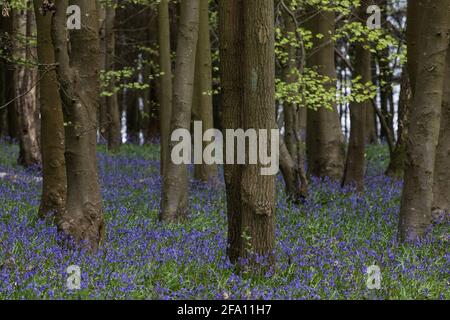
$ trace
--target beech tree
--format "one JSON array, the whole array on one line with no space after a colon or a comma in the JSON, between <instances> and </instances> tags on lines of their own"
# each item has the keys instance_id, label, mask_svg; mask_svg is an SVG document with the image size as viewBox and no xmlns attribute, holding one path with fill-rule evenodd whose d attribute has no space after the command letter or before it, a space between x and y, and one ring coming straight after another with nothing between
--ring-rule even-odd
<instances>
[{"instance_id":1,"label":"beech tree","mask_svg":"<svg viewBox=\"0 0 450 320\"><path fill-rule=\"evenodd\" d=\"M97 134L97 112L100 104L100 53L98 15L98 9L95 1L87 0L75 0L70 3L80 7L82 13L81 30L71 30L68 34L66 13L68 5L68 0L62 0L57 3L52 20L52 37L55 54L55 60L58 64L57 69L58 80L60 85L60 95L63 106L65 126L65 153L67 180L67 197L66 208L62 215L55 217L58 228L65 234L92 250L96 250L103 238L105 232L97 164L96 146ZM68 35L70 43L70 52L68 46Z\"/></svg>"},{"instance_id":2,"label":"beech tree","mask_svg":"<svg viewBox=\"0 0 450 320\"><path fill-rule=\"evenodd\" d=\"M173 88L173 102L171 120L171 133L178 129L190 129L192 106L194 91L195 64L198 36L199 24L200 0L186 0L181 3L180 26L180 30L178 35L175 74ZM160 220L166 222L173 222L183 220L187 217L189 208L188 199L188 187L189 183L187 165L185 164L175 164L169 160L163 178L163 186L161 204ZM170 143L170 151L175 143Z\"/></svg>"},{"instance_id":3,"label":"beech tree","mask_svg":"<svg viewBox=\"0 0 450 320\"><path fill-rule=\"evenodd\" d=\"M274 107L275 103L275 63L274 4L272 0L221 0L219 9L220 21L221 63L223 92L224 128L265 129L269 131L276 128ZM265 176L260 174L261 165L247 165L235 166L225 167L225 176L227 187L228 237L229 247L228 254L232 262L238 262L240 258L249 258L251 262L255 256L271 257L275 239L275 176Z\"/></svg>"},{"instance_id":4,"label":"beech tree","mask_svg":"<svg viewBox=\"0 0 450 320\"><path fill-rule=\"evenodd\" d=\"M364 187L365 161L366 139L367 135L366 131L367 127L367 113L372 111L369 99L362 101L357 100L350 103L351 128L346 162L343 181L343 185L355 184L358 190L362 191ZM353 78L360 78L360 82L367 83L372 80L371 69L371 55L367 43L362 42L354 44L354 63ZM356 9L356 18L360 21L364 19L368 1L362 1L360 7Z\"/></svg>"},{"instance_id":5,"label":"beech tree","mask_svg":"<svg viewBox=\"0 0 450 320\"><path fill-rule=\"evenodd\" d=\"M212 82L212 65L209 20L209 0L200 0L200 14L199 27L198 44L196 58L196 65L194 87L194 95L192 115L193 120L202 122L203 133L207 130L214 128L213 117ZM198 180L205 182L217 178L217 164L210 165L203 163L195 165L194 177ZM207 146L209 142L203 142L203 148Z\"/></svg>"},{"instance_id":6,"label":"beech tree","mask_svg":"<svg viewBox=\"0 0 450 320\"><path fill-rule=\"evenodd\" d=\"M42 163L39 143L38 124L38 108L35 83L37 82L37 76L35 68L28 64L31 60L33 55L33 49L29 42L32 32L34 17L31 12L25 9L16 9L12 11L13 26L12 31L17 37L13 44L13 50L12 55L19 63L14 72L14 92L15 96L14 101L14 109L17 114L18 129L17 134L20 145L20 150L18 162L24 166L30 166Z\"/></svg>"},{"instance_id":7,"label":"beech tree","mask_svg":"<svg viewBox=\"0 0 450 320\"><path fill-rule=\"evenodd\" d=\"M171 55L170 32L170 25L168 0L162 0L158 6L158 32L159 54L160 72L161 70L160 83L160 104L159 115L160 119L161 155L160 161L161 173L163 176L169 159L170 123L171 119L172 101L172 74Z\"/></svg>"},{"instance_id":8,"label":"beech tree","mask_svg":"<svg viewBox=\"0 0 450 320\"><path fill-rule=\"evenodd\" d=\"M335 104L330 111L322 106L315 110L309 107L307 117L307 148L308 170L311 175L319 177L328 177L334 179L342 179L344 168L344 139L338 114L336 108ZM335 47L332 35L335 29L335 13L329 10L318 12L320 9L310 6L308 9L308 19L304 26L314 34L320 34L320 37L315 37L313 43L315 49L307 59L307 66L314 69L321 75L328 77L330 81L325 85L329 88L334 87L336 78L335 59Z\"/></svg>"},{"instance_id":9,"label":"beech tree","mask_svg":"<svg viewBox=\"0 0 450 320\"><path fill-rule=\"evenodd\" d=\"M449 41L448 37L449 21L449 8L450 2L446 0L433 1L429 0L419 0L415 3L422 10L410 10L408 17L408 27L413 29L416 21L422 20L421 28L417 34L415 44L420 44L418 47L421 54L417 54L417 65L410 65L411 80L415 80L414 91L414 102L411 109L408 133L407 156L405 168L404 183L401 205L399 227L399 233L400 239L406 241L415 239L424 235L431 222L431 213L433 202L433 185L435 169L436 149L439 139L440 117L443 99L443 88L446 69L446 58ZM414 0L408 3L413 5Z\"/></svg>"},{"instance_id":10,"label":"beech tree","mask_svg":"<svg viewBox=\"0 0 450 320\"><path fill-rule=\"evenodd\" d=\"M65 148L64 135L64 123L61 99L58 90L58 84L56 72L54 48L52 43L51 34L51 25L52 19L50 14L44 15L40 14L43 7L44 0L34 0L34 11L36 19L37 33L37 51L39 63L39 76L41 79L39 85L39 96L41 120L41 144L43 175L43 183L40 210L40 217L45 218L60 217L64 212L67 191L66 187L67 183L64 152Z\"/></svg>"}]
</instances>

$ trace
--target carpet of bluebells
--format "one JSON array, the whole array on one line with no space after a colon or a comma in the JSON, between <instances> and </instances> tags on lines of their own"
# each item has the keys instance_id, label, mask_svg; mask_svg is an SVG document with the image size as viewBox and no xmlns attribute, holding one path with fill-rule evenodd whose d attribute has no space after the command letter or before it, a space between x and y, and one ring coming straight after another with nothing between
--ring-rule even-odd
<instances>
[{"instance_id":1,"label":"carpet of bluebells","mask_svg":"<svg viewBox=\"0 0 450 320\"><path fill-rule=\"evenodd\" d=\"M270 273L255 275L250 272L237 273L226 257L226 220L223 183L205 186L193 183L191 189L192 214L189 222L184 225L169 226L160 224L157 219L160 202L161 180L159 176L158 148L154 146L138 147L124 146L120 154L110 155L100 146L99 162L107 230L107 237L101 249L93 256L80 249L62 248L56 228L37 219L41 184L39 168L23 169L16 164L17 145L0 142L0 299L413 299L450 299L450 223L437 221L427 238L419 243L402 245L396 241L396 232L402 183L382 176L388 157L384 146L372 147L368 152L367 188L362 196L329 181L311 180L310 197L302 207L295 207L286 202L280 181L277 209L276 266ZM367 268L372 265L380 266L382 275L381 290L367 289ZM67 268L70 264L81 267L81 290L70 290L67 286Z\"/></svg>"}]
</instances>

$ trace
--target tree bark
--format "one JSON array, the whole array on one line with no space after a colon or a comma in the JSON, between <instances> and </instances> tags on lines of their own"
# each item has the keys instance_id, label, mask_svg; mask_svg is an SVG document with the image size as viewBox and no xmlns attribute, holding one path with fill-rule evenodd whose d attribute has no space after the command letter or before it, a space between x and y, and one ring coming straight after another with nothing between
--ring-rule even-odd
<instances>
[{"instance_id":1,"label":"tree bark","mask_svg":"<svg viewBox=\"0 0 450 320\"><path fill-rule=\"evenodd\" d=\"M450 214L450 49L447 50L447 63L445 71L445 76L442 107L440 133L436 154L434 179L433 194L433 202L432 209L433 217L437 218L446 214Z\"/></svg>"},{"instance_id":2,"label":"tree bark","mask_svg":"<svg viewBox=\"0 0 450 320\"><path fill-rule=\"evenodd\" d=\"M20 39L14 42L13 57L16 59L20 59L22 64L16 64L14 73L15 101L15 109L17 113L18 127L18 138L20 147L18 163L26 167L41 164L41 157L39 143L37 117L38 109L36 91L34 86L37 81L36 72L31 66L26 64L32 59L32 49L30 45L29 40L32 34L32 26L31 15L28 15L27 10L13 10L13 34Z\"/></svg>"},{"instance_id":3,"label":"tree bark","mask_svg":"<svg viewBox=\"0 0 450 320\"><path fill-rule=\"evenodd\" d=\"M244 95L242 89L244 85L244 76L242 67L244 63L244 35L242 31L244 28L243 0L219 0L219 19L221 78L222 93L222 124L223 130L230 129L238 129L242 122L243 115L241 109L244 104ZM241 226L242 224L242 217L240 183L242 178L242 172L241 167L236 165L226 164L224 167L224 172L226 191L228 230L228 238L227 254L233 264L239 260L242 238ZM227 143L226 137L223 142Z\"/></svg>"},{"instance_id":4,"label":"tree bark","mask_svg":"<svg viewBox=\"0 0 450 320\"><path fill-rule=\"evenodd\" d=\"M113 152L117 152L119 150L121 143L121 133L120 116L117 93L115 93L116 82L112 80L107 89L112 95L105 97L106 111L106 136L108 143L108 149ZM115 70L115 28L116 8L112 6L106 6L105 27L105 62L106 70L110 71Z\"/></svg>"},{"instance_id":5,"label":"tree bark","mask_svg":"<svg viewBox=\"0 0 450 320\"><path fill-rule=\"evenodd\" d=\"M351 129L349 141L347 157L343 181L344 186L354 184L359 192L364 190L365 159L366 129L367 112L372 111L370 100L360 102L354 101L350 103L350 107ZM366 43L362 42L355 44L354 52L354 63L353 78L360 77L361 84L366 84L372 80L371 71L371 55L369 50L364 47ZM356 14L358 20L363 20L368 3L363 1L358 9Z\"/></svg>"},{"instance_id":6,"label":"tree bark","mask_svg":"<svg viewBox=\"0 0 450 320\"><path fill-rule=\"evenodd\" d=\"M244 37L244 105L240 106L244 108L243 129L263 129L269 132L273 129L277 129L274 109L275 103L275 59L274 0L247 0L243 3L245 20ZM268 258L271 262L275 241L275 208L276 202L275 181L276 175L265 176L260 173L261 165L244 165L242 169L241 194L242 204L242 233L249 237L241 242L240 253L240 258L254 258L253 255ZM261 267L255 259L256 266Z\"/></svg>"},{"instance_id":7,"label":"tree bark","mask_svg":"<svg viewBox=\"0 0 450 320\"><path fill-rule=\"evenodd\" d=\"M211 93L212 89L212 67L209 19L209 0L200 0L200 16L198 44L196 59L196 66L194 88L194 95L192 116L193 120L202 122L203 133L207 130L214 128L213 115L213 102ZM194 174L195 179L203 182L207 182L216 178L218 173L216 164L210 165L204 163L195 165ZM203 150L207 145L211 142L203 142Z\"/></svg>"},{"instance_id":8,"label":"tree bark","mask_svg":"<svg viewBox=\"0 0 450 320\"><path fill-rule=\"evenodd\" d=\"M284 140L280 142L280 168L285 182L286 192L289 200L296 204L301 203L307 196L308 183L304 169L304 146L304 134L306 123L306 109L292 103L284 102L283 107L285 135ZM294 72L299 65L300 70L304 69L303 61L297 62L297 47L288 42L285 47L285 51L287 54L287 61L283 66L283 81L289 84L296 83L297 79ZM296 13L289 12L286 8L283 8L282 14L284 25L284 30L286 37L291 38L297 35L297 27L296 22L291 15Z\"/></svg>"},{"instance_id":9,"label":"tree bark","mask_svg":"<svg viewBox=\"0 0 450 320\"><path fill-rule=\"evenodd\" d=\"M274 4L272 0L222 0L219 4L221 62L223 97L223 129L265 129L269 131L276 128L274 107L275 99ZM228 236L228 255L233 263L239 262L241 258L248 258L257 269L264 267L256 261L255 256L264 256L271 261L275 238L275 176L264 176L260 174L261 165L225 165L225 178L227 190Z\"/></svg>"},{"instance_id":10,"label":"tree bark","mask_svg":"<svg viewBox=\"0 0 450 320\"><path fill-rule=\"evenodd\" d=\"M169 160L170 127L172 106L172 72L171 55L170 32L170 24L168 0L162 0L158 7L158 31L159 53L159 60L161 76L160 77L160 105L159 116L160 120L161 152L161 174L163 177Z\"/></svg>"},{"instance_id":11,"label":"tree bark","mask_svg":"<svg viewBox=\"0 0 450 320\"><path fill-rule=\"evenodd\" d=\"M2 105L9 103L10 104L2 109L4 113L6 129L6 133L10 140L16 139L18 135L18 123L17 114L15 106L15 103L11 103L15 97L14 72L15 66L10 62L5 59L3 62L4 70L4 85L2 89L4 97L4 102ZM13 26L14 14L11 14L9 18L2 18L3 25L2 36L3 36L1 45L7 55L11 55L13 48L13 39L11 36L13 33Z\"/></svg>"},{"instance_id":12,"label":"tree bark","mask_svg":"<svg viewBox=\"0 0 450 320\"><path fill-rule=\"evenodd\" d=\"M342 179L344 168L344 148L343 144L344 140L338 113L334 105L332 111L328 110L322 107L317 110L308 109L307 118L307 147L308 169L310 175L321 177L327 177L338 180ZM318 73L331 79L336 79L335 60L335 45L332 37L335 27L335 13L326 11L318 13L316 9L309 10L312 15L306 24L306 28L311 31L314 35L321 34L324 36L319 39L314 36L314 47L318 50L307 59L308 67L316 69ZM328 85L331 87L335 86L334 81Z\"/></svg>"},{"instance_id":13,"label":"tree bark","mask_svg":"<svg viewBox=\"0 0 450 320\"><path fill-rule=\"evenodd\" d=\"M448 34L449 20L449 9L450 1L446 0L422 0L423 9L415 15L409 17L409 26L413 26L421 18L423 22L419 40L423 45L417 67L412 65L413 69L409 72L416 75L415 94L414 101L411 112L411 119L408 132L407 157L405 168L405 179L400 211L399 236L402 241L414 240L424 235L431 222L431 213L433 198L433 188L434 168L436 156L436 148L439 139L440 113L442 108L444 79L447 48L449 44Z\"/></svg>"},{"instance_id":14,"label":"tree bark","mask_svg":"<svg viewBox=\"0 0 450 320\"><path fill-rule=\"evenodd\" d=\"M190 129L192 105L194 89L193 87L195 71L195 60L197 47L199 24L199 0L186 0L181 3L180 30L179 28L177 53L173 91L173 109L171 121L171 133L178 129ZM177 165L168 160L167 169L163 178L163 190L160 216L160 220L164 222L174 222L186 219L188 214L188 169L186 164ZM175 145L171 142L170 151Z\"/></svg>"},{"instance_id":15,"label":"tree bark","mask_svg":"<svg viewBox=\"0 0 450 320\"><path fill-rule=\"evenodd\" d=\"M390 156L390 162L385 175L392 177L403 178L406 153L406 147L408 135L408 129L407 131L410 110L412 102L412 94L410 82L407 68L403 68L402 74L400 95L399 100L398 123L398 135L396 145L394 150Z\"/></svg>"},{"instance_id":16,"label":"tree bark","mask_svg":"<svg viewBox=\"0 0 450 320\"><path fill-rule=\"evenodd\" d=\"M59 93L57 77L55 67L55 56L51 36L51 15L42 15L39 10L43 4L43 0L34 0L34 10L36 19L37 31L37 51L39 63L39 78L40 76L39 90L41 121L41 145L43 176L43 181L42 194L39 214L41 218L48 219L52 219L55 217L61 217L64 212L66 200L67 184L64 152L65 148L64 135L64 123L61 99Z\"/></svg>"},{"instance_id":17,"label":"tree bark","mask_svg":"<svg viewBox=\"0 0 450 320\"><path fill-rule=\"evenodd\" d=\"M60 96L63 103L64 118L67 124L65 128L66 147L65 151L67 182L67 201L65 213L56 222L61 232L93 251L97 249L104 236L104 224L97 164L96 148L97 134L97 112L100 100L100 54L98 13L95 1L87 0L73 0L71 3L80 7L82 14L82 29L70 31L70 41L71 49L69 54L68 47L66 21L67 0L60 0L57 5L52 22L52 36L56 60L58 64L57 73L60 86Z\"/></svg>"}]
</instances>

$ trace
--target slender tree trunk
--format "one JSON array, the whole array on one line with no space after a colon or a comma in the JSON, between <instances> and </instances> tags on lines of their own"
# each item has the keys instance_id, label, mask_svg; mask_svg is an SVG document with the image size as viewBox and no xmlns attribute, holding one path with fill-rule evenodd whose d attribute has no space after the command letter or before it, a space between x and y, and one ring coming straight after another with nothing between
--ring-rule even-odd
<instances>
[{"instance_id":1,"label":"slender tree trunk","mask_svg":"<svg viewBox=\"0 0 450 320\"><path fill-rule=\"evenodd\" d=\"M308 170L311 175L319 177L328 177L332 179L342 179L344 168L344 138L341 130L341 126L338 113L334 105L332 111L328 110L322 107L316 111L312 109L308 109L307 120L307 146ZM332 37L335 27L335 16L334 12L311 10L312 16L306 24L307 29L312 31L313 35L320 34L324 36L319 39L315 37L314 46L318 50L310 56L308 60L309 67L316 68L319 73L332 79L336 79L335 61L335 45ZM329 85L331 87L335 85L333 80Z\"/></svg>"},{"instance_id":2,"label":"slender tree trunk","mask_svg":"<svg viewBox=\"0 0 450 320\"><path fill-rule=\"evenodd\" d=\"M181 4L180 28L179 32L173 92L173 109L171 121L171 133L178 129L190 129L192 105L194 91L195 59L197 47L199 24L199 0L185 0ZM188 169L186 164L176 165L172 161L168 161L166 170L163 180L163 190L160 216L160 220L166 222L173 222L183 220L188 216ZM171 150L173 146L171 143Z\"/></svg>"},{"instance_id":3,"label":"slender tree trunk","mask_svg":"<svg viewBox=\"0 0 450 320\"><path fill-rule=\"evenodd\" d=\"M445 77L442 108L440 135L436 153L434 180L433 195L433 204L432 208L434 217L436 218L446 214L450 214L450 49L447 50L447 63L445 71Z\"/></svg>"},{"instance_id":4,"label":"slender tree trunk","mask_svg":"<svg viewBox=\"0 0 450 320\"><path fill-rule=\"evenodd\" d=\"M416 15L410 16L409 26L413 25L417 20L424 19L419 40L423 45L417 67L413 65L410 74L416 74L415 97L411 112L411 119L408 132L407 157L405 169L405 179L400 212L399 231L400 239L404 241L413 240L424 235L431 222L431 213L433 198L433 184L436 149L439 140L440 114L442 107L444 78L446 63L447 48L449 44L448 34L449 24L449 11L450 0L425 0L421 1L415 0L423 4L423 10Z\"/></svg>"},{"instance_id":5,"label":"slender tree trunk","mask_svg":"<svg viewBox=\"0 0 450 320\"><path fill-rule=\"evenodd\" d=\"M20 145L20 149L18 162L25 167L40 164L41 158L38 137L36 118L37 107L36 90L34 86L37 79L35 70L30 66L26 64L31 58L31 48L28 41L32 33L31 26L31 22L26 10L13 10L13 33L18 38L14 43L13 55L15 59L19 59L26 65L16 65L14 75L15 97L15 109L17 113L18 125L18 137Z\"/></svg>"},{"instance_id":6,"label":"slender tree trunk","mask_svg":"<svg viewBox=\"0 0 450 320\"><path fill-rule=\"evenodd\" d=\"M4 95L4 103L9 103L6 107L2 109L5 113L6 131L7 136L11 139L16 139L18 135L18 121L15 103L10 103L15 98L14 71L15 67L12 62L5 61L3 62L4 68L4 85L3 89ZM9 18L2 18L3 24L3 37L1 45L5 52L11 56L13 49L13 39L11 36L13 33L13 23L15 15L11 13Z\"/></svg>"},{"instance_id":7,"label":"slender tree trunk","mask_svg":"<svg viewBox=\"0 0 450 320\"><path fill-rule=\"evenodd\" d=\"M160 105L159 116L160 120L161 152L161 175L164 175L165 169L169 160L170 123L171 121L172 99L172 71L171 58L170 35L170 24L168 0L162 0L158 7L158 31L159 53L159 61L161 74L160 79Z\"/></svg>"},{"instance_id":8,"label":"slender tree trunk","mask_svg":"<svg viewBox=\"0 0 450 320\"><path fill-rule=\"evenodd\" d=\"M351 129L346 163L343 181L343 186L348 185L355 184L358 191L362 191L364 187L365 161L366 127L367 112L372 109L369 100L360 102L354 101L350 105ZM371 56L370 51L364 48L365 43L356 43L354 50L354 63L353 78L360 77L360 82L366 84L372 80L371 71ZM368 3L363 1L357 11L357 20L363 20Z\"/></svg>"},{"instance_id":9,"label":"slender tree trunk","mask_svg":"<svg viewBox=\"0 0 450 320\"><path fill-rule=\"evenodd\" d=\"M127 142L133 144L139 144L139 135L140 131L139 122L139 98L137 90L127 88L125 92L126 112L126 120Z\"/></svg>"},{"instance_id":10,"label":"slender tree trunk","mask_svg":"<svg viewBox=\"0 0 450 320\"><path fill-rule=\"evenodd\" d=\"M202 122L203 133L207 130L214 128L213 113L213 102L211 93L212 89L212 67L209 19L209 0L200 0L200 18L198 42L194 88L193 112L192 114L193 120ZM195 165L194 176L196 180L207 182L216 178L218 173L216 164L210 165L204 163ZM204 149L210 142L203 142Z\"/></svg>"},{"instance_id":11,"label":"slender tree trunk","mask_svg":"<svg viewBox=\"0 0 450 320\"><path fill-rule=\"evenodd\" d=\"M285 102L283 106L285 135L283 140L280 144L280 168L285 182L287 197L292 201L297 204L301 203L307 196L307 180L304 171L304 159L302 147L304 143L304 139L302 139L302 133L305 129L306 123L306 108L301 108L295 104ZM300 69L304 69L303 63L297 61L297 47L288 42L285 47L287 54L287 60L283 68L283 77L285 82L289 84L295 83L297 79L294 72L300 63ZM290 12L284 8L283 11L284 31L287 37L291 37L297 34L297 26Z\"/></svg>"},{"instance_id":12,"label":"slender tree trunk","mask_svg":"<svg viewBox=\"0 0 450 320\"><path fill-rule=\"evenodd\" d=\"M67 178L67 201L65 213L56 222L62 233L73 238L77 242L82 244L95 251L104 237L104 221L98 173L96 152L97 130L97 112L100 100L100 53L98 15L96 3L90 0L74 0L70 2L80 7L82 14L82 29L70 31L70 55L68 50L66 20L67 0L60 0L58 4L52 21L52 35L56 61L58 63L57 72L60 88L60 94L63 104L64 117L67 124L65 128L66 147L65 151Z\"/></svg>"},{"instance_id":13,"label":"slender tree trunk","mask_svg":"<svg viewBox=\"0 0 450 320\"><path fill-rule=\"evenodd\" d=\"M158 106L159 104L159 81L151 76L159 72L157 66L160 58L151 53L146 53L143 58L146 61L143 72L144 80L149 86L149 88L143 91L144 111L142 118L142 127L144 139L144 143L151 143L155 141L159 138L159 131L160 133L159 125L160 123ZM147 18L152 22L148 23L146 38L147 43L151 46L158 44L158 19L156 19L153 10L148 10Z\"/></svg>"},{"instance_id":14,"label":"slender tree trunk","mask_svg":"<svg viewBox=\"0 0 450 320\"><path fill-rule=\"evenodd\" d=\"M308 182L305 174L303 169L298 165L292 157L284 141L280 140L280 168L283 178L285 182L286 192L289 200L296 204L299 204L306 199L308 190Z\"/></svg>"},{"instance_id":15,"label":"slender tree trunk","mask_svg":"<svg viewBox=\"0 0 450 320\"><path fill-rule=\"evenodd\" d=\"M112 95L105 97L106 109L106 117L105 121L107 130L106 135L108 143L108 149L113 152L117 152L119 150L121 143L121 134L120 117L117 93L115 93L116 82L112 80L107 89L107 91L112 93ZM116 14L116 8L109 6L106 8L105 27L105 62L106 70L110 71L115 70L115 30L114 30Z\"/></svg>"},{"instance_id":16,"label":"slender tree trunk","mask_svg":"<svg viewBox=\"0 0 450 320\"><path fill-rule=\"evenodd\" d=\"M386 174L388 176L401 178L403 177L406 154L406 147L408 135L408 129L407 131L409 115L412 102L412 95L408 72L406 66L402 71L401 88L399 100L398 123L398 136L395 148L390 157L390 162Z\"/></svg>"},{"instance_id":17,"label":"slender tree trunk","mask_svg":"<svg viewBox=\"0 0 450 320\"><path fill-rule=\"evenodd\" d=\"M219 0L219 20L220 50L222 97L222 124L223 130L240 128L243 115L241 109L244 104L244 95L242 89L244 85L244 76L242 67L244 63L244 35L242 31L244 28L243 0ZM228 240L227 253L232 263L236 263L240 255L241 242L243 241L241 228L242 222L242 217L240 183L242 178L242 171L240 166L228 164L224 166L224 174L226 187L227 205L228 231Z\"/></svg>"},{"instance_id":18,"label":"slender tree trunk","mask_svg":"<svg viewBox=\"0 0 450 320\"><path fill-rule=\"evenodd\" d=\"M61 99L59 93L57 77L55 67L55 60L54 49L51 37L51 15L42 15L39 10L43 4L43 0L34 0L34 10L36 18L37 30L37 53L40 66L39 71L40 82L39 87L41 122L41 144L43 175L43 184L41 201L39 214L41 218L49 218L58 217L57 220L63 215L66 201L67 184L64 152L65 148L64 135L64 123Z\"/></svg>"},{"instance_id":19,"label":"slender tree trunk","mask_svg":"<svg viewBox=\"0 0 450 320\"><path fill-rule=\"evenodd\" d=\"M7 93L6 89L7 85L7 80L6 76L7 64L5 60L0 56L0 139L6 132L7 126L6 118L7 110L4 106L8 101ZM0 45L0 49L5 52L7 50L7 46L4 40L6 36L6 19L0 18L0 40L1 38L3 43Z\"/></svg>"}]
</instances>

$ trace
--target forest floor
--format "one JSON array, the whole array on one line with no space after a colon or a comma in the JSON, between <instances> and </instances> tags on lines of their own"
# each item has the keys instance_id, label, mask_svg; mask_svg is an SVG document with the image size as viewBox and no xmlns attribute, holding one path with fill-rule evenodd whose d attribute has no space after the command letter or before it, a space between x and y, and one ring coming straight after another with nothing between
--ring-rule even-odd
<instances>
[{"instance_id":1,"label":"forest floor","mask_svg":"<svg viewBox=\"0 0 450 320\"><path fill-rule=\"evenodd\" d=\"M386 148L382 146L371 147L368 153L367 188L361 196L330 181L312 180L308 202L300 207L293 207L285 201L280 180L277 210L276 268L264 275L255 276L249 272L236 273L226 258L226 231L225 196L223 184L208 186L193 184L191 191L192 214L189 222L184 225L167 226L159 223L157 218L160 202L161 180L159 176L158 146L136 147L125 145L119 155L108 155L102 146L98 152L107 228L107 238L97 254L90 255L80 249L65 249L60 246L56 228L45 224L37 218L41 184L39 168L25 170L16 164L18 147L0 141L0 258L0 299L198 299L413 299L450 299L450 224L446 222L437 223L426 239L420 243L401 245L395 240L402 183L383 176L388 159ZM382 279L380 291L367 289L367 268L372 265L380 266ZM81 290L69 290L67 286L67 267L75 264L81 268Z\"/></svg>"}]
</instances>

